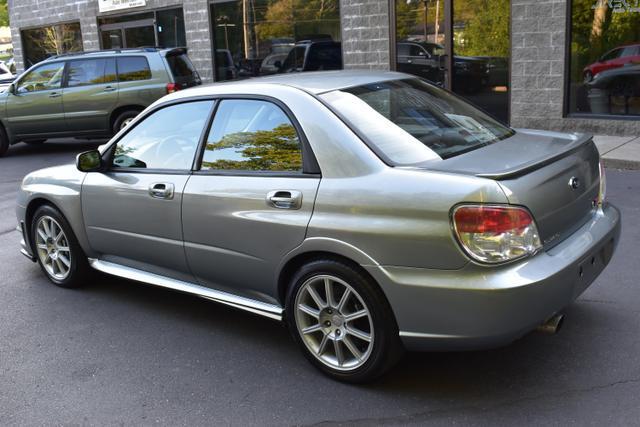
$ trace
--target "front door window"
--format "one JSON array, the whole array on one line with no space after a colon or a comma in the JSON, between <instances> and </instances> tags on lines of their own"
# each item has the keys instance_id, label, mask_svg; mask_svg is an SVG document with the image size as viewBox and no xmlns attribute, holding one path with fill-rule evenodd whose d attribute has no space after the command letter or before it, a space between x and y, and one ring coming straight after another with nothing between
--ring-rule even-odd
<instances>
[{"instance_id":1,"label":"front door window","mask_svg":"<svg viewBox=\"0 0 640 427\"><path fill-rule=\"evenodd\" d=\"M40 66L31 71L20 80L17 86L17 92L22 93L35 92L35 91L59 89L61 86L62 78L64 70L64 62L57 62Z\"/></svg>"}]
</instances>

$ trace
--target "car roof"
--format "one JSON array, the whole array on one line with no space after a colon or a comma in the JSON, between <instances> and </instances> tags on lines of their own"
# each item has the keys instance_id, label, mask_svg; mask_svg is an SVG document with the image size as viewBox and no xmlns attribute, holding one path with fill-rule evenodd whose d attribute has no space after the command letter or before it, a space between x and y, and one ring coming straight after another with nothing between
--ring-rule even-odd
<instances>
[{"instance_id":1,"label":"car roof","mask_svg":"<svg viewBox=\"0 0 640 427\"><path fill-rule=\"evenodd\" d=\"M132 54L137 54L160 53L165 54L165 55L174 51L177 53L186 53L188 49L179 47L177 48L166 48L144 47L142 48L129 48L109 49L92 51L72 52L52 56L42 61L51 61L65 59L71 59L93 57L98 57L119 55Z\"/></svg>"},{"instance_id":2,"label":"car roof","mask_svg":"<svg viewBox=\"0 0 640 427\"><path fill-rule=\"evenodd\" d=\"M203 96L217 94L216 88L225 87L225 93L232 87L239 93L246 93L250 86L256 84L269 84L293 87L316 95L340 89L386 81L410 78L415 78L415 76L394 72L363 70L338 70L334 71L303 72L299 73L286 73L274 75L220 83L215 83L192 88L187 91L176 92L176 97L185 96Z\"/></svg>"}]
</instances>

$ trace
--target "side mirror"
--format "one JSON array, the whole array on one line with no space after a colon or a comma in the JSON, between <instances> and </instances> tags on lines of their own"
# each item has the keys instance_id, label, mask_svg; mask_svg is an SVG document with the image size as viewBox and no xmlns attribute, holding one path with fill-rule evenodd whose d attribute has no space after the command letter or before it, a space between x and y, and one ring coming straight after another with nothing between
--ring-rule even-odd
<instances>
[{"instance_id":1,"label":"side mirror","mask_svg":"<svg viewBox=\"0 0 640 427\"><path fill-rule=\"evenodd\" d=\"M281 69L282 67L282 62L279 60L278 60L274 62L274 65L277 69Z\"/></svg>"},{"instance_id":2,"label":"side mirror","mask_svg":"<svg viewBox=\"0 0 640 427\"><path fill-rule=\"evenodd\" d=\"M76 168L82 172L93 172L101 170L103 165L101 154L98 150L91 150L86 152L80 153L76 158Z\"/></svg>"},{"instance_id":3,"label":"side mirror","mask_svg":"<svg viewBox=\"0 0 640 427\"><path fill-rule=\"evenodd\" d=\"M15 95L16 91L15 83L11 83L7 89L7 92L13 95Z\"/></svg>"}]
</instances>

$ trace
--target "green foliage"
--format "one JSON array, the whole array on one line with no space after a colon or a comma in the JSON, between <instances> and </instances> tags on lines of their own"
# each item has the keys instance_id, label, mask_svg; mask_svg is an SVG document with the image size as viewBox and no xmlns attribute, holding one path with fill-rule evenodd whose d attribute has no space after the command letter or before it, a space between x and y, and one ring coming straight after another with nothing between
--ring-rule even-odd
<instances>
[{"instance_id":1,"label":"green foliage","mask_svg":"<svg viewBox=\"0 0 640 427\"><path fill-rule=\"evenodd\" d=\"M298 171L302 169L302 160L299 142L295 128L289 124L282 124L271 130L267 130L252 132L239 132L225 135L220 141L206 144L207 151L217 151L232 148L237 149L236 153L240 154L243 160L220 159L215 161L203 161L203 167L213 169L255 170L268 171Z\"/></svg>"},{"instance_id":2,"label":"green foliage","mask_svg":"<svg viewBox=\"0 0 640 427\"><path fill-rule=\"evenodd\" d=\"M510 17L510 6L508 0L467 0L459 7L464 9L467 16L461 16L457 13L459 9L455 8L456 21L460 20L464 21L464 29L457 34L454 43L454 50L457 55L474 56L508 57L510 49L509 23Z\"/></svg>"},{"instance_id":3,"label":"green foliage","mask_svg":"<svg viewBox=\"0 0 640 427\"><path fill-rule=\"evenodd\" d=\"M0 27L7 26L9 26L9 18L7 0L0 0Z\"/></svg>"}]
</instances>

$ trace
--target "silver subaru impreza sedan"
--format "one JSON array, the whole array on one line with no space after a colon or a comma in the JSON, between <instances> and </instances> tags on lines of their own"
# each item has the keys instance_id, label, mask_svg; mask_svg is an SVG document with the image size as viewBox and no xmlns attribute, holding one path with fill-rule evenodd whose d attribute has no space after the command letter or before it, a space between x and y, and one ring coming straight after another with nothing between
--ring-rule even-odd
<instances>
[{"instance_id":1,"label":"silver subaru impreza sedan","mask_svg":"<svg viewBox=\"0 0 640 427\"><path fill-rule=\"evenodd\" d=\"M396 362L404 350L475 349L503 345L552 320L590 285L610 261L620 236L620 212L605 200L605 176L596 146L588 135L510 129L450 93L412 76L390 72L340 71L268 77L202 87L169 95L150 106L106 145L78 156L76 164L39 170L25 177L19 194L17 212L23 254L39 264L49 280L62 287L83 286L92 270L189 293L286 323L307 358L324 373L342 381L363 382L381 375Z\"/></svg>"}]
</instances>

